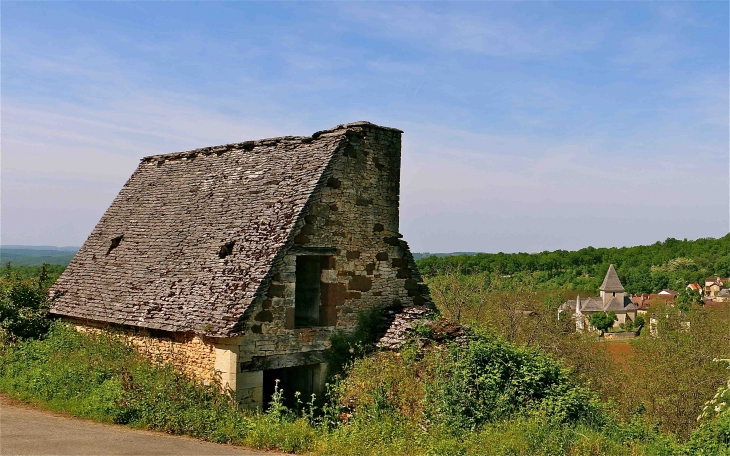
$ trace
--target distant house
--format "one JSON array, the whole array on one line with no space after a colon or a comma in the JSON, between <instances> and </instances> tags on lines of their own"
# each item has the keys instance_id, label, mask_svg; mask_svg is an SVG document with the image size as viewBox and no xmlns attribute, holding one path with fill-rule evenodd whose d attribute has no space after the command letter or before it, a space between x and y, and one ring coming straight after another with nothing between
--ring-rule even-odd
<instances>
[{"instance_id":1,"label":"distant house","mask_svg":"<svg viewBox=\"0 0 730 456\"><path fill-rule=\"evenodd\" d=\"M704 291L701 285L697 283L690 283L692 284L688 284L686 288L692 291L696 291L700 293L702 295Z\"/></svg>"},{"instance_id":2,"label":"distant house","mask_svg":"<svg viewBox=\"0 0 730 456\"><path fill-rule=\"evenodd\" d=\"M632 295L630 298L631 302L636 305L638 314L646 314L649 307L652 302L664 302L661 304L668 304L674 301L679 294L675 292L667 289L659 293L649 294L642 294Z\"/></svg>"},{"instance_id":3,"label":"distant house","mask_svg":"<svg viewBox=\"0 0 730 456\"><path fill-rule=\"evenodd\" d=\"M600 312L608 312L613 311L616 315L618 319L613 325L616 326L629 320L634 321L637 315L637 305L627 296L613 265L611 264L607 272L603 282L599 289L600 297L591 297L583 299L579 296L574 300L567 301L560 306L558 312L558 317L561 318L562 314L571 315L576 323L576 329L580 331L589 326L590 319L591 315Z\"/></svg>"},{"instance_id":4,"label":"distant house","mask_svg":"<svg viewBox=\"0 0 730 456\"><path fill-rule=\"evenodd\" d=\"M652 295L646 293L631 295L629 299L636 305L638 314L646 314L652 299ZM658 295L653 295L655 297Z\"/></svg>"},{"instance_id":5,"label":"distant house","mask_svg":"<svg viewBox=\"0 0 730 456\"><path fill-rule=\"evenodd\" d=\"M726 288L720 290L718 294L715 298L716 301L725 302L726 302L730 301L730 289Z\"/></svg>"},{"instance_id":6,"label":"distant house","mask_svg":"<svg viewBox=\"0 0 730 456\"><path fill-rule=\"evenodd\" d=\"M730 279L726 278L715 277L705 278L705 296L714 297L718 295L720 291L724 286Z\"/></svg>"}]
</instances>

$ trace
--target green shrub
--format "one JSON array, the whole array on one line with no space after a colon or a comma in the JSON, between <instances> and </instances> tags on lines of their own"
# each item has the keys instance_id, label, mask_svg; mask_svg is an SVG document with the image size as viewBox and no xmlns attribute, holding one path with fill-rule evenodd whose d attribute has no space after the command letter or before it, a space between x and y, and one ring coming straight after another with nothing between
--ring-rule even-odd
<instances>
[{"instance_id":1,"label":"green shrub","mask_svg":"<svg viewBox=\"0 0 730 456\"><path fill-rule=\"evenodd\" d=\"M44 335L51 324L47 318L48 305L47 300L47 290L50 285L49 275L45 264L37 270L37 275L23 277L8 264L0 280L0 344L33 338L38 338Z\"/></svg>"},{"instance_id":2,"label":"green shrub","mask_svg":"<svg viewBox=\"0 0 730 456\"><path fill-rule=\"evenodd\" d=\"M238 408L228 395L224 394L216 384L204 385L169 365L158 366L142 356L122 339L109 334L79 333L69 326L60 322L53 324L45 340L29 340L4 349L0 355L0 390L17 399L35 403L54 410L65 412L71 415L200 438L219 443L240 443L263 448L302 452L311 450L317 431L304 420L288 412L267 414L247 412Z\"/></svg>"},{"instance_id":3,"label":"green shrub","mask_svg":"<svg viewBox=\"0 0 730 456\"><path fill-rule=\"evenodd\" d=\"M730 454L730 413L724 413L710 421L702 423L692 434L687 445L688 449L691 454L702 455L726 455Z\"/></svg>"},{"instance_id":4,"label":"green shrub","mask_svg":"<svg viewBox=\"0 0 730 456\"><path fill-rule=\"evenodd\" d=\"M347 333L341 330L335 333L331 338L331 346L328 364L328 376L332 379L342 375L354 359L355 360L373 352L376 347L377 337L383 329L384 321L382 315L382 309L377 308L373 308L361 312L358 317L358 323L354 331Z\"/></svg>"},{"instance_id":5,"label":"green shrub","mask_svg":"<svg viewBox=\"0 0 730 456\"><path fill-rule=\"evenodd\" d=\"M439 365L429 389L429 415L432 420L442 420L452 427L463 429L475 429L485 423L506 419L517 413L526 412L543 414L565 422L573 422L599 414L595 400L588 390L572 384L568 372L552 358L536 350L526 347L518 347L487 335L476 336L466 348L452 347L444 362Z\"/></svg>"}]
</instances>

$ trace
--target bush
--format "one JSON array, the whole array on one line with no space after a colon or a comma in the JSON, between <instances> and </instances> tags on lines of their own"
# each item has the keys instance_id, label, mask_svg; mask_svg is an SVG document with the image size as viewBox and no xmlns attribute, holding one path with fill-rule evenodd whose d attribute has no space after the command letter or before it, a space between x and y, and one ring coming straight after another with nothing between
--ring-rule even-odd
<instances>
[{"instance_id":1,"label":"bush","mask_svg":"<svg viewBox=\"0 0 730 456\"><path fill-rule=\"evenodd\" d=\"M536 350L525 347L518 347L489 336L482 335L477 337L465 348L452 347L443 363L439 364L430 387L429 407L431 420L442 420L449 426L461 429L475 429L485 423L507 419L518 413L541 413L563 422L575 422L598 413L594 399L587 389L576 386L570 381L568 372L550 357Z\"/></svg>"},{"instance_id":2,"label":"bush","mask_svg":"<svg viewBox=\"0 0 730 456\"><path fill-rule=\"evenodd\" d=\"M47 291L50 284L49 276L45 264L39 269L37 275L23 277L11 268L8 262L0 282L0 343L10 343L25 339L38 338L44 335L48 330L50 323L47 317L48 306L47 297Z\"/></svg>"},{"instance_id":3,"label":"bush","mask_svg":"<svg viewBox=\"0 0 730 456\"><path fill-rule=\"evenodd\" d=\"M413 346L399 353L383 352L355 362L348 378L339 385L339 402L356 412L374 417L389 413L395 413L424 425L438 424L458 432L477 429L484 424L508 419L519 414L542 414L560 422L575 422L600 415L596 402L588 390L573 384L569 379L569 374L552 358L536 350L516 346L485 334L475 335L468 347L437 347L422 353Z\"/></svg>"}]
</instances>

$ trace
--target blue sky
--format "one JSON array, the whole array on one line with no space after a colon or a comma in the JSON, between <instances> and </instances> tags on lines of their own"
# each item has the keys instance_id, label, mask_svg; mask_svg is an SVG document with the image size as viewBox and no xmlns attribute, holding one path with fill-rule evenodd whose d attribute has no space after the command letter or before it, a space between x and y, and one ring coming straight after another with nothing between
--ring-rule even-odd
<instances>
[{"instance_id":1,"label":"blue sky","mask_svg":"<svg viewBox=\"0 0 730 456\"><path fill-rule=\"evenodd\" d=\"M308 134L345 122L364 120L404 129L401 210L401 230L415 251L531 251L645 244L668 238L719 237L730 230L728 139L729 88L728 2L485 2L481 3L99 2L2 2L2 244L80 245L143 156L271 136Z\"/></svg>"}]
</instances>

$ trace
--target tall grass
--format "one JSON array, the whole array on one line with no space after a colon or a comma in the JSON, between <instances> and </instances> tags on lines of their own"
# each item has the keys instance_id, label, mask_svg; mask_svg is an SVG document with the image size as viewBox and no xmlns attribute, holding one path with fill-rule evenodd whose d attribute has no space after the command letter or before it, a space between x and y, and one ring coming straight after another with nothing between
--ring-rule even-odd
<instances>
[{"instance_id":1,"label":"tall grass","mask_svg":"<svg viewBox=\"0 0 730 456\"><path fill-rule=\"evenodd\" d=\"M192 436L210 441L290 452L341 455L480 455L517 455L680 454L691 448L680 445L671 434L663 434L637 420L623 424L602 405L592 400L587 389L570 382L565 371L546 355L485 336L465 350L440 346L424 351L409 348L400 353L376 352L350 363L344 379L332 387L327 407L315 411L305 408L299 414L285 409L275 397L268 412L243 411L215 385L202 385L171 366L158 366L141 356L123 340L109 334L80 333L61 323L54 323L44 340L30 340L0 347L0 390L18 399L77 416L107 422ZM723 433L715 426L706 429L704 440ZM709 446L698 438L695 447ZM722 443L715 449L728 449Z\"/></svg>"}]
</instances>

